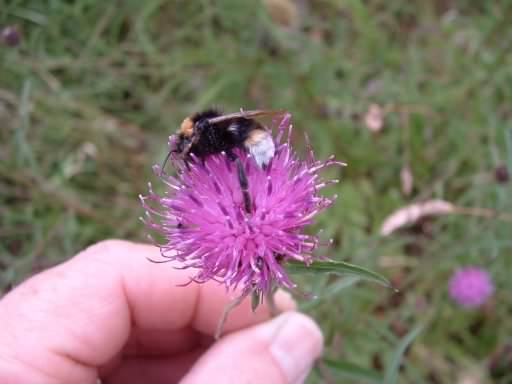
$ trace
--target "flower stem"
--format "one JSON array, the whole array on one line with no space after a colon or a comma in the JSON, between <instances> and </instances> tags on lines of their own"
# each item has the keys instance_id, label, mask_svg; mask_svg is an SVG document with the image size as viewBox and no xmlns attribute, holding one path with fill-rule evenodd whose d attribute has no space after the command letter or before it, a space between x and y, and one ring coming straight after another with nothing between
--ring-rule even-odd
<instances>
[{"instance_id":1,"label":"flower stem","mask_svg":"<svg viewBox=\"0 0 512 384\"><path fill-rule=\"evenodd\" d=\"M275 292L277 290L273 290L273 291L269 293L266 295L266 299L269 310L271 317L276 317L279 313L279 311L276 305L274 298Z\"/></svg>"},{"instance_id":2,"label":"flower stem","mask_svg":"<svg viewBox=\"0 0 512 384\"><path fill-rule=\"evenodd\" d=\"M248 293L243 293L243 294L231 301L225 308L219 320L214 336L215 340L217 340L221 337L225 323L228 317L232 310L240 304L247 297Z\"/></svg>"},{"instance_id":3,"label":"flower stem","mask_svg":"<svg viewBox=\"0 0 512 384\"><path fill-rule=\"evenodd\" d=\"M476 207L463 207L455 206L453 212L457 214L470 216L481 217L492 219L502 220L503 221L512 222L512 214L508 213L500 212L492 209Z\"/></svg>"}]
</instances>

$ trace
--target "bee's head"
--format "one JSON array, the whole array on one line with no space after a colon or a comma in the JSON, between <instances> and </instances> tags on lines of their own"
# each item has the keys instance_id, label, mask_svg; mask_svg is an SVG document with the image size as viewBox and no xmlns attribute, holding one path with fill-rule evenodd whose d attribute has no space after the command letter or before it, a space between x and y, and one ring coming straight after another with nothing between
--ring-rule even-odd
<instances>
[{"instance_id":1,"label":"bee's head","mask_svg":"<svg viewBox=\"0 0 512 384\"><path fill-rule=\"evenodd\" d=\"M186 117L182 122L178 131L174 137L171 147L171 152L177 153L182 155L186 149L189 145L192 139L194 132L194 121L190 117Z\"/></svg>"},{"instance_id":2,"label":"bee's head","mask_svg":"<svg viewBox=\"0 0 512 384\"><path fill-rule=\"evenodd\" d=\"M171 148L172 152L176 152L180 154L182 154L190 143L192 139L188 137L181 133L179 134L178 134L173 147Z\"/></svg>"}]
</instances>

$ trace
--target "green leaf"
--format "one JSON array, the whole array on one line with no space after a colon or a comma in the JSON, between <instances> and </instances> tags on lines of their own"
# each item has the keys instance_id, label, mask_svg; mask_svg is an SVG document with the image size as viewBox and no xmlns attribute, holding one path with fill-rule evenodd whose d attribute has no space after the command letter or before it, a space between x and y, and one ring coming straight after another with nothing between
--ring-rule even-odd
<instances>
[{"instance_id":1,"label":"green leaf","mask_svg":"<svg viewBox=\"0 0 512 384\"><path fill-rule=\"evenodd\" d=\"M311 264L307 265L299 261L288 261L284 266L289 273L330 273L342 275L354 275L367 280L373 281L388 287L391 287L391 283L383 276L377 273L362 267L341 261L315 261Z\"/></svg>"},{"instance_id":2,"label":"green leaf","mask_svg":"<svg viewBox=\"0 0 512 384\"><path fill-rule=\"evenodd\" d=\"M339 294L344 290L353 286L358 282L361 281L361 278L357 276L345 276L343 277L339 277L336 282L330 284L326 287L322 285L321 289L315 289L316 294L315 296L321 297L323 301ZM312 309L321 304L322 301L318 300L305 300L300 303L301 310L307 311Z\"/></svg>"},{"instance_id":3,"label":"green leaf","mask_svg":"<svg viewBox=\"0 0 512 384\"><path fill-rule=\"evenodd\" d=\"M261 293L255 290L251 293L251 307L253 312L255 312L258 306L260 305L261 301Z\"/></svg>"},{"instance_id":4,"label":"green leaf","mask_svg":"<svg viewBox=\"0 0 512 384\"><path fill-rule=\"evenodd\" d=\"M396 384L398 379L398 374L399 370L402 360L404 354L407 348L412 342L421 332L424 328L423 325L419 325L414 328L406 335L401 339L397 346L387 367L384 378L383 384Z\"/></svg>"},{"instance_id":5,"label":"green leaf","mask_svg":"<svg viewBox=\"0 0 512 384\"><path fill-rule=\"evenodd\" d=\"M374 384L382 384L382 375L376 371L368 368L362 367L352 363L344 361L337 361L325 358L322 361L324 364L332 373L337 378L350 380L350 382L357 381L357 383Z\"/></svg>"},{"instance_id":6,"label":"green leaf","mask_svg":"<svg viewBox=\"0 0 512 384\"><path fill-rule=\"evenodd\" d=\"M351 287L362 279L358 276L345 276L347 277L338 278L338 281L333 283L328 286L322 294L323 299L338 295L342 291L346 289Z\"/></svg>"}]
</instances>

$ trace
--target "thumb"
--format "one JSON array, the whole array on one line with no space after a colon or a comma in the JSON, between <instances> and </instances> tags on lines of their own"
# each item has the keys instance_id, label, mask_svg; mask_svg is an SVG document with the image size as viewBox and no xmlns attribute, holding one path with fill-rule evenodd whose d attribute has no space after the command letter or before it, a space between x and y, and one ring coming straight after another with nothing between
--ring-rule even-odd
<instances>
[{"instance_id":1,"label":"thumb","mask_svg":"<svg viewBox=\"0 0 512 384\"><path fill-rule=\"evenodd\" d=\"M183 379L180 384L191 384L211 382L234 383L240 384L252 382L265 382L281 384L296 384L303 383L309 372L316 358L320 357L323 347L323 335L314 321L306 315L295 312L287 312L268 322L230 334L219 341L202 356Z\"/></svg>"}]
</instances>

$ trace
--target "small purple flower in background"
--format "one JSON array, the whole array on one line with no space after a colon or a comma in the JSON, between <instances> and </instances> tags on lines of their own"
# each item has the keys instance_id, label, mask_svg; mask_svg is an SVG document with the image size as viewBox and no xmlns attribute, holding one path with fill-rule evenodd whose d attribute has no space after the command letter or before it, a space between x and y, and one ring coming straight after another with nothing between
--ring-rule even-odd
<instances>
[{"instance_id":1,"label":"small purple flower in background","mask_svg":"<svg viewBox=\"0 0 512 384\"><path fill-rule=\"evenodd\" d=\"M465 267L455 272L449 282L449 291L450 297L460 305L466 308L476 308L484 304L494 291L494 286L491 277L487 271L477 267Z\"/></svg>"},{"instance_id":2,"label":"small purple flower in background","mask_svg":"<svg viewBox=\"0 0 512 384\"><path fill-rule=\"evenodd\" d=\"M223 154L207 156L203 161L196 159L187 165L174 158L173 163L178 172L176 177L162 175L162 179L168 188L163 196L157 195L149 185L149 196L141 197L142 203L147 213L146 224L165 238L163 244L159 244L164 261L179 261L184 268L195 268L192 281L202 283L211 280L224 284L228 290L240 289L242 298L249 294L256 295L259 302L279 286L291 289L296 287L285 271L283 263L289 260L296 260L308 265L317 258L312 254L321 243L318 236L304 233L305 228L313 222L315 217L333 203L336 197L330 198L319 195L321 189L339 180L322 180L319 173L327 167L344 165L332 157L325 161L317 161L308 143L308 158L304 161L298 158L290 145L291 126L289 114L284 117L279 126L275 143L276 148L274 157L265 169L258 167L253 158L242 150L235 150L245 169L249 183L249 191L253 204L253 212L248 214L245 209L236 166ZM289 140L281 142L286 130ZM155 165L155 173L161 174L160 168Z\"/></svg>"},{"instance_id":3,"label":"small purple flower in background","mask_svg":"<svg viewBox=\"0 0 512 384\"><path fill-rule=\"evenodd\" d=\"M509 182L510 176L507 166L503 165L501 165L495 168L495 180L500 184L505 184Z\"/></svg>"},{"instance_id":4,"label":"small purple flower in background","mask_svg":"<svg viewBox=\"0 0 512 384\"><path fill-rule=\"evenodd\" d=\"M8 26L4 28L3 28L0 33L1 39L4 44L10 47L14 47L18 45L20 43L21 39L21 33L18 27L16 26Z\"/></svg>"}]
</instances>

